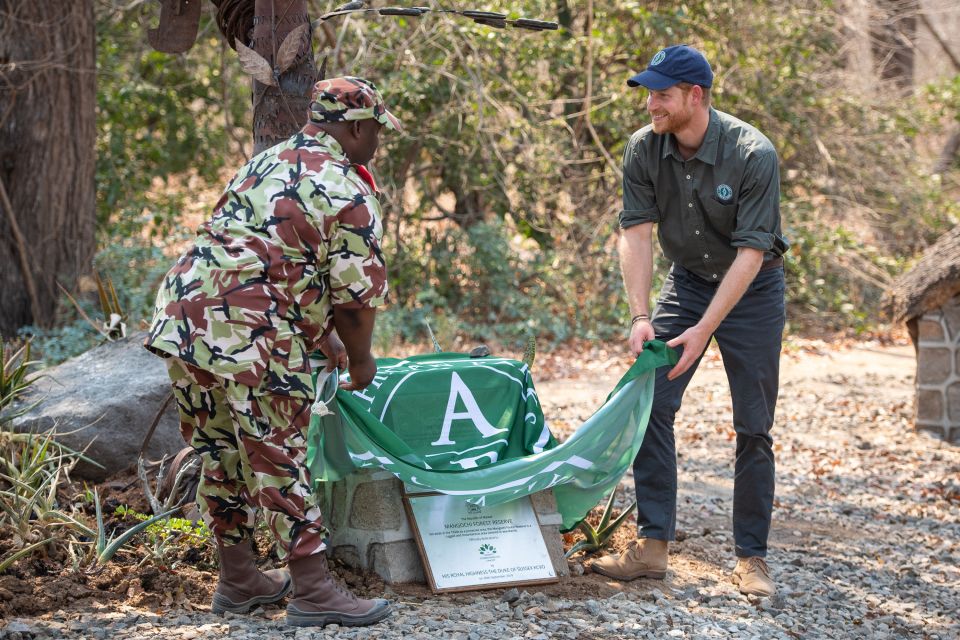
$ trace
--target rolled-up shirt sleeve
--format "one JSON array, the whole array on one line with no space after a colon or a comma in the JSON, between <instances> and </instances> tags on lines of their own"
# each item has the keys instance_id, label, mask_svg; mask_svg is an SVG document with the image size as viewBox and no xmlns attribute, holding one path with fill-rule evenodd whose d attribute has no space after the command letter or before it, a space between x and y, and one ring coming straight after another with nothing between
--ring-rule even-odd
<instances>
[{"instance_id":1,"label":"rolled-up shirt sleeve","mask_svg":"<svg viewBox=\"0 0 960 640\"><path fill-rule=\"evenodd\" d=\"M387 279L386 268L380 244L382 236L382 224L379 211L379 205L373 195L359 198L339 211L331 231L328 256L331 304L351 308L369 308L383 305L387 294Z\"/></svg>"},{"instance_id":2,"label":"rolled-up shirt sleeve","mask_svg":"<svg viewBox=\"0 0 960 640\"><path fill-rule=\"evenodd\" d=\"M653 184L646 165L645 151L640 143L641 137L638 132L632 136L625 149L623 159L623 208L619 215L619 226L624 229L629 227L648 222L659 222L660 214L656 201Z\"/></svg>"},{"instance_id":3,"label":"rolled-up shirt sleeve","mask_svg":"<svg viewBox=\"0 0 960 640\"><path fill-rule=\"evenodd\" d=\"M735 247L744 247L773 252L781 256L788 246L780 231L780 214L779 207L780 193L778 160L775 151L769 152L752 156L748 161L738 200L738 206L735 229L731 236L731 245Z\"/></svg>"}]
</instances>

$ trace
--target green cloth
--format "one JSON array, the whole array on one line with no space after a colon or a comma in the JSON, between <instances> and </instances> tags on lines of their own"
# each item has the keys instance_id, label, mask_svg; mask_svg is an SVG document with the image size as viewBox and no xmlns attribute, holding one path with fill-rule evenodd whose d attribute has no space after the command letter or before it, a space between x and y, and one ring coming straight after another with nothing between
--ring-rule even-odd
<instances>
[{"instance_id":1,"label":"green cloth","mask_svg":"<svg viewBox=\"0 0 960 640\"><path fill-rule=\"evenodd\" d=\"M383 468L414 488L456 495L476 504L499 504L552 487L565 530L573 528L618 482L633 460L642 442L652 402L655 368L676 363L676 353L658 341L650 342L601 407L563 444L557 444L548 429L526 364L505 358L471 358L464 354L442 353L407 358L378 360L378 374L365 391L350 393L337 389L336 375L318 382L318 399L308 435L307 464L315 483L335 481L358 468Z\"/></svg>"},{"instance_id":2,"label":"green cloth","mask_svg":"<svg viewBox=\"0 0 960 640\"><path fill-rule=\"evenodd\" d=\"M719 282L735 258L739 246L767 251L766 260L782 255L789 247L781 232L779 171L777 154L771 142L753 126L734 117L711 108L705 137L696 154L687 160L682 159L674 134L655 134L651 124L634 133L625 149L623 159L623 208L619 218L622 229L646 222L658 223L658 235L665 257L710 282Z\"/></svg>"}]
</instances>

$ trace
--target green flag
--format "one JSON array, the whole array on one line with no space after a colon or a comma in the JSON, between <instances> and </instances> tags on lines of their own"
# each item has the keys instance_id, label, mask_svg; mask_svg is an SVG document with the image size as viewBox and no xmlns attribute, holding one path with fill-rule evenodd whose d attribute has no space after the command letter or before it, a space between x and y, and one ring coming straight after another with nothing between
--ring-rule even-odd
<instances>
[{"instance_id":1,"label":"green flag","mask_svg":"<svg viewBox=\"0 0 960 640\"><path fill-rule=\"evenodd\" d=\"M642 442L652 401L655 368L676 363L676 354L659 341L650 342L601 407L565 443L557 445L547 426L527 365L519 361L494 357L472 358L465 354L443 353L400 359L379 359L376 379L363 391L350 393L337 389L336 376L318 380L319 396L308 436L307 463L315 483L336 480L358 468L383 468L411 486L458 496L477 504L498 504L553 487L565 530L574 527L617 483L632 462Z\"/></svg>"}]
</instances>

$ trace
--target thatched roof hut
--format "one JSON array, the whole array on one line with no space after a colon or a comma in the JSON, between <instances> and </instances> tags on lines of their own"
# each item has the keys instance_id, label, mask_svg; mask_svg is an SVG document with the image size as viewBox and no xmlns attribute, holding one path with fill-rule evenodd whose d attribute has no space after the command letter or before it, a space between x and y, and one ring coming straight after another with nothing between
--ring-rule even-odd
<instances>
[{"instance_id":1,"label":"thatched roof hut","mask_svg":"<svg viewBox=\"0 0 960 640\"><path fill-rule=\"evenodd\" d=\"M936 433L949 441L960 441L960 226L957 226L928 248L914 268L899 278L886 300L886 306L895 321L905 321L917 354L915 428Z\"/></svg>"},{"instance_id":2,"label":"thatched roof hut","mask_svg":"<svg viewBox=\"0 0 960 640\"><path fill-rule=\"evenodd\" d=\"M895 322L914 319L928 312L939 308L960 293L960 224L944 235L935 243L928 248L914 268L902 275L896 282L885 302L885 306Z\"/></svg>"}]
</instances>

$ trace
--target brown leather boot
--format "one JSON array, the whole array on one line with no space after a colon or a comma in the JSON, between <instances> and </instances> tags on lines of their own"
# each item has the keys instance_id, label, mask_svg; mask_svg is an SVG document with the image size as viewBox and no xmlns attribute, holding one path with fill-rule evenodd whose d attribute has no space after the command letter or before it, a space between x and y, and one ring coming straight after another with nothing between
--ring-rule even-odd
<instances>
[{"instance_id":1,"label":"brown leather boot","mask_svg":"<svg viewBox=\"0 0 960 640\"><path fill-rule=\"evenodd\" d=\"M235 545L225 546L218 540L220 576L211 607L212 613L221 614L225 612L246 613L258 605L274 603L280 600L291 590L292 583L289 571L278 569L262 572L258 570L251 541L245 541Z\"/></svg>"},{"instance_id":2,"label":"brown leather boot","mask_svg":"<svg viewBox=\"0 0 960 640\"><path fill-rule=\"evenodd\" d=\"M291 560L289 566L294 585L294 597L287 605L287 623L294 626L324 626L328 624L338 624L344 626L365 626L378 622L392 613L389 601L382 599L369 600L358 598L345 588L339 585L330 575L325 554L321 552L307 557Z\"/></svg>"},{"instance_id":3,"label":"brown leather boot","mask_svg":"<svg viewBox=\"0 0 960 640\"><path fill-rule=\"evenodd\" d=\"M754 595L768 598L776 593L776 586L770 575L769 568L764 558L759 557L738 558L737 563L732 575L732 582L738 586L741 593L747 595Z\"/></svg>"},{"instance_id":4,"label":"brown leather boot","mask_svg":"<svg viewBox=\"0 0 960 640\"><path fill-rule=\"evenodd\" d=\"M668 542L660 540L645 538L631 541L623 553L606 556L592 563L591 567L594 572L623 581L629 581L639 578L663 579L666 575L668 551Z\"/></svg>"}]
</instances>

